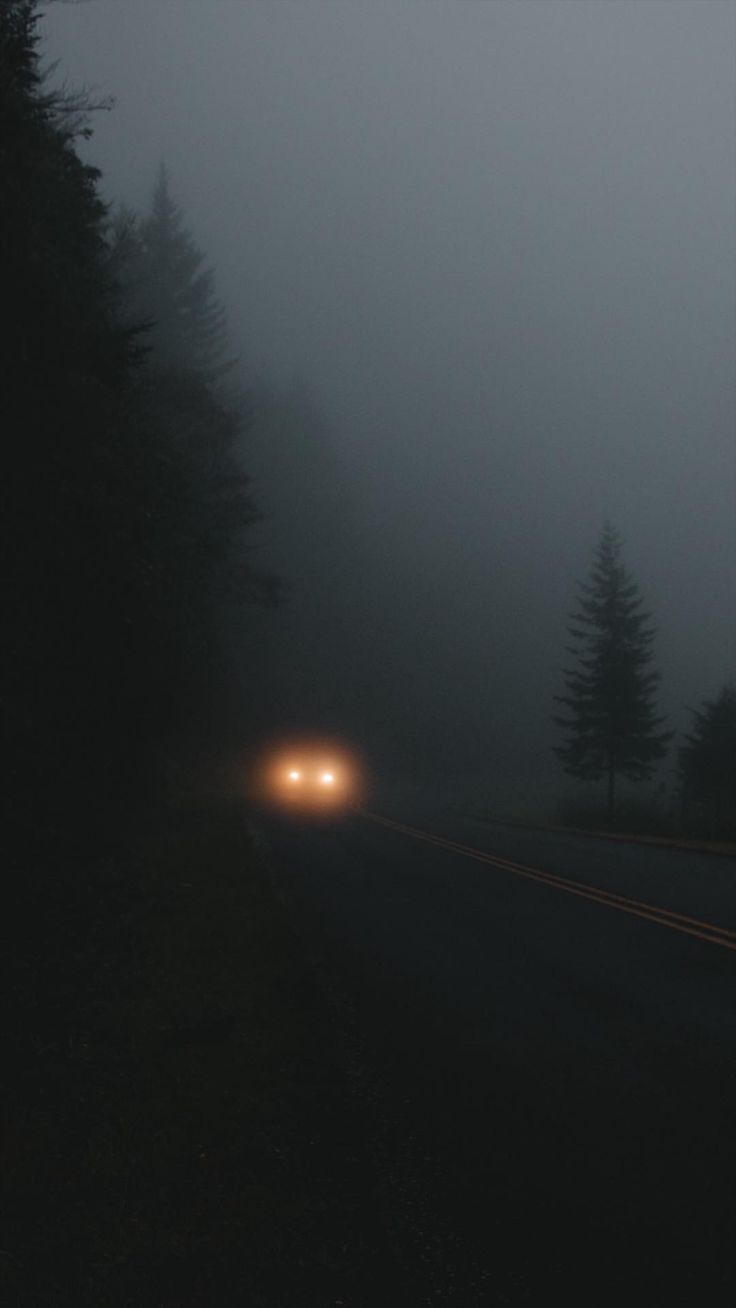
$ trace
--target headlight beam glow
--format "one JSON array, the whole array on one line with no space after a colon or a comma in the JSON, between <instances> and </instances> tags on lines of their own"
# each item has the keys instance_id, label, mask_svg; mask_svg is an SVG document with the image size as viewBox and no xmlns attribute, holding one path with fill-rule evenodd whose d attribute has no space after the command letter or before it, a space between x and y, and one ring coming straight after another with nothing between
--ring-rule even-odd
<instances>
[{"instance_id":1,"label":"headlight beam glow","mask_svg":"<svg viewBox=\"0 0 736 1308\"><path fill-rule=\"evenodd\" d=\"M258 792L264 802L300 815L325 815L345 813L356 804L362 792L362 767L358 759L339 742L323 739L293 738L272 747L259 764Z\"/></svg>"}]
</instances>

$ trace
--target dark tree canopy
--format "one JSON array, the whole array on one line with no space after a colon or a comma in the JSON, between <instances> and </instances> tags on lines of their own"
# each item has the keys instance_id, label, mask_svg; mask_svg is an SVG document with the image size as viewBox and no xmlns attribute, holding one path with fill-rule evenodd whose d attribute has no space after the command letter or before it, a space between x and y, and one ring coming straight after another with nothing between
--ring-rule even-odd
<instances>
[{"instance_id":1,"label":"dark tree canopy","mask_svg":"<svg viewBox=\"0 0 736 1308\"><path fill-rule=\"evenodd\" d=\"M242 535L255 516L247 478L233 450L243 414L214 387L224 359L224 316L162 176L144 233L158 240L165 275L149 279L162 314L161 328L153 324L153 304L145 306L150 328L131 318L125 253L111 237L107 210L98 192L99 172L80 161L74 142L87 133L84 98L48 90L38 59L38 5L30 0L3 0L0 11L0 321L5 351L0 413L5 458L1 507L5 569L2 716L7 752L17 776L3 794L9 820L25 831L48 831L74 813L77 795L86 793L85 811L104 812L103 788L112 798L135 786L161 741L205 718L222 681L218 662L217 605L223 596L254 599Z\"/></svg>"},{"instance_id":2,"label":"dark tree canopy","mask_svg":"<svg viewBox=\"0 0 736 1308\"><path fill-rule=\"evenodd\" d=\"M113 230L114 262L122 285L126 321L133 329L142 327L145 357L137 390L154 424L178 462L190 504L189 532L181 544L181 559L188 559L187 584L199 584L205 604L218 596L236 602L269 604L277 599L281 585L275 577L252 567L244 551L244 533L259 517L239 452L252 418L249 399L222 379L235 364L229 353L225 310L216 298L214 277L188 228L181 205L174 199L166 169L161 165L147 213L142 218L127 210L121 211Z\"/></svg>"},{"instance_id":3,"label":"dark tree canopy","mask_svg":"<svg viewBox=\"0 0 736 1308\"><path fill-rule=\"evenodd\" d=\"M75 371L106 383L119 381L126 375L135 351L130 333L122 329L116 314L117 296L104 235L105 207L97 192L98 170L81 162L74 147L75 137L84 133L84 96L71 108L69 95L47 91L39 65L36 3L5 0L0 11L0 175L2 179L2 203L0 207L0 267L4 316L13 327L5 338L3 361L6 375L19 384L28 373Z\"/></svg>"},{"instance_id":4,"label":"dark tree canopy","mask_svg":"<svg viewBox=\"0 0 736 1308\"><path fill-rule=\"evenodd\" d=\"M726 824L736 826L736 684L725 684L714 699L704 700L700 708L691 710L694 718L693 728L678 752L678 766L682 796L687 811L695 804L707 809L712 828L717 831Z\"/></svg>"},{"instance_id":5,"label":"dark tree canopy","mask_svg":"<svg viewBox=\"0 0 736 1308\"><path fill-rule=\"evenodd\" d=\"M126 287L133 316L148 323L148 343L154 353L157 366L197 371L208 381L215 381L232 367L233 361L228 355L228 340L226 312L215 296L214 272L205 265L205 257L186 226L181 208L172 195L167 171L162 164L153 192L149 210L141 219L125 213L118 229L125 245Z\"/></svg>"},{"instance_id":6,"label":"dark tree canopy","mask_svg":"<svg viewBox=\"0 0 736 1308\"><path fill-rule=\"evenodd\" d=\"M607 779L609 815L613 812L617 776L637 782L651 776L655 763L665 755L672 734L661 730L663 719L656 715L653 699L660 675L651 667L654 630L649 624L650 616L643 608L638 585L622 563L622 541L613 526L605 524L596 552L589 580L580 584L579 607L571 616L569 653L577 660L574 666L563 671L565 693L554 698L566 708L566 713L554 719L567 735L567 742L555 750L568 774L582 780Z\"/></svg>"},{"instance_id":7,"label":"dark tree canopy","mask_svg":"<svg viewBox=\"0 0 736 1308\"><path fill-rule=\"evenodd\" d=\"M70 114L70 98L47 90L38 59L37 4L11 1L0 6L0 322L4 348L0 411L4 459L1 507L4 563L3 722L8 753L19 781L4 794L14 818L26 804L36 806L35 825L43 823L42 800L62 774L67 777L99 755L100 734L114 737L121 721L137 717L134 684L139 667L131 646L145 643L130 597L143 586L145 539L137 529L142 451L126 459L126 390L134 369L135 339L117 317L117 293L104 232L106 210L97 192L97 171L80 162L74 141L83 129L78 104Z\"/></svg>"}]
</instances>

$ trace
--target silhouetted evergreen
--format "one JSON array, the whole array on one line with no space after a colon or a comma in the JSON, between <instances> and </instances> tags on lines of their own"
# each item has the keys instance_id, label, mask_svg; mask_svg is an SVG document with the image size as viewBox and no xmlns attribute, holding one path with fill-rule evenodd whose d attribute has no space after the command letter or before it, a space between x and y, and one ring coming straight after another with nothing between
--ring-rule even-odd
<instances>
[{"instance_id":1,"label":"silhouetted evergreen","mask_svg":"<svg viewBox=\"0 0 736 1308\"><path fill-rule=\"evenodd\" d=\"M46 91L39 68L36 4L10 2L0 9L0 314L3 343L3 382L0 397L4 459L2 486L5 638L2 651L4 728L16 784L4 792L12 817L38 827L49 821L47 800L71 786L71 776L96 773L100 779L113 770L99 754L102 723L114 728L112 706L120 701L119 649L125 647L130 614L119 602L128 587L120 532L135 534L121 507L135 505L130 466L122 456L125 421L123 393L135 363L135 337L116 320L116 295L104 233L105 210L96 191L98 171L81 163L73 144L82 127L67 98Z\"/></svg>"},{"instance_id":2,"label":"silhouetted evergreen","mask_svg":"<svg viewBox=\"0 0 736 1308\"><path fill-rule=\"evenodd\" d=\"M151 224L170 230L177 251L166 284L180 313L144 330L120 284L126 267L117 243L110 243L108 213L97 191L99 171L80 161L75 140L88 132L83 100L47 90L39 66L36 3L4 0L0 12L0 322L4 344L0 415L5 457L2 484L5 638L2 645L3 725L14 781L4 792L8 818L23 833L36 832L53 842L61 828L99 815L100 828L110 827L109 804L139 785L154 745L183 727L199 726L219 694L215 607L222 596L250 599L267 585L250 575L241 537L255 514L246 477L231 451L243 421L236 406L215 393L215 374L222 371L224 316L212 302L211 275L204 273L160 179ZM166 345L185 321L176 351Z\"/></svg>"},{"instance_id":3,"label":"silhouetted evergreen","mask_svg":"<svg viewBox=\"0 0 736 1308\"><path fill-rule=\"evenodd\" d=\"M181 207L173 198L165 165L161 165L148 212L141 218L124 211L118 223L118 238L124 252L126 296L133 317L144 320L148 326L147 341L153 353L156 367L195 371L210 383L221 377L234 365L229 355L226 313L216 297L213 271L205 265L205 258L185 224Z\"/></svg>"},{"instance_id":4,"label":"silhouetted evergreen","mask_svg":"<svg viewBox=\"0 0 736 1308\"><path fill-rule=\"evenodd\" d=\"M568 650L576 659L576 666L564 671L565 694L554 697L567 708L567 715L554 718L567 734L567 744L554 750L569 775L585 781L606 778L608 815L614 816L616 778L622 776L636 782L651 776L655 763L665 755L672 733L660 731L663 719L656 716L653 700L659 674L651 668L654 629L648 625L650 615L644 611L638 585L621 562L622 542L613 527L606 523L599 542L589 580L580 584L580 601L568 630L573 642Z\"/></svg>"},{"instance_id":5,"label":"silhouetted evergreen","mask_svg":"<svg viewBox=\"0 0 736 1308\"><path fill-rule=\"evenodd\" d=\"M678 750L678 766L685 821L691 823L705 822L709 836L736 832L736 686L727 683L714 699L704 700L700 709L692 709L694 720L693 730L686 736L686 743Z\"/></svg>"},{"instance_id":6,"label":"silhouetted evergreen","mask_svg":"<svg viewBox=\"0 0 736 1308\"><path fill-rule=\"evenodd\" d=\"M198 634L212 640L218 603L272 603L281 592L277 579L253 567L244 546L244 532L258 517L249 482L238 453L250 422L250 407L245 396L222 380L234 362L227 354L226 314L215 296L214 276L185 224L181 207L173 199L166 170L161 166L148 211L142 218L123 210L115 225L113 242L115 265L121 282L126 320L132 327L144 325L145 356L138 380L138 397L152 425L175 460L182 479L181 494L187 505L186 530L179 540L178 567L170 580L172 596L183 586L181 602L174 605L186 627L175 635L180 648L195 654ZM210 611L211 621L197 633L191 619L192 607Z\"/></svg>"},{"instance_id":7,"label":"silhouetted evergreen","mask_svg":"<svg viewBox=\"0 0 736 1308\"><path fill-rule=\"evenodd\" d=\"M112 385L127 374L132 354L130 333L122 330L115 316L116 298L104 233L105 208L97 193L98 170L81 162L74 148L75 137L86 132L79 113L68 96L45 91L39 66L36 4L26 0L5 0L0 12L0 167L2 179L2 203L0 207L0 248L3 318L11 329L5 339L3 361L5 377L17 387L25 376L72 371Z\"/></svg>"}]
</instances>

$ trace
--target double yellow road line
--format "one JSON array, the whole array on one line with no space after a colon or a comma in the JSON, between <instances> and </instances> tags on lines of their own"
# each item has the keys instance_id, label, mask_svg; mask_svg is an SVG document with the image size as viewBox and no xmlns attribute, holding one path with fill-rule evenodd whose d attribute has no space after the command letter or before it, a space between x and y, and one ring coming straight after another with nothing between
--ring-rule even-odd
<instances>
[{"instance_id":1,"label":"double yellow road line","mask_svg":"<svg viewBox=\"0 0 736 1308\"><path fill-rule=\"evenodd\" d=\"M545 884L561 891L581 897L658 924L736 952L736 931L632 898L613 893L589 884L547 872L541 869L506 859L502 857L382 816L360 808L360 815L373 822L400 833L519 876Z\"/></svg>"}]
</instances>

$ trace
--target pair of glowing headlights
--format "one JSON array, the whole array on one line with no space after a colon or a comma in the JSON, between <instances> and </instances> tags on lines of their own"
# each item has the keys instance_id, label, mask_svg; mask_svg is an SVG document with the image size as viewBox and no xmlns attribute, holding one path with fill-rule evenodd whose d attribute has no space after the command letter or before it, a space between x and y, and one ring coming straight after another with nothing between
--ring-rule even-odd
<instances>
[{"instance_id":1,"label":"pair of glowing headlights","mask_svg":"<svg viewBox=\"0 0 736 1308\"><path fill-rule=\"evenodd\" d=\"M335 777L333 773L329 771L323 771L317 779L318 784L328 787L335 784ZM298 769L291 769L288 774L288 778L291 783L299 783L303 778L303 773Z\"/></svg>"}]
</instances>

